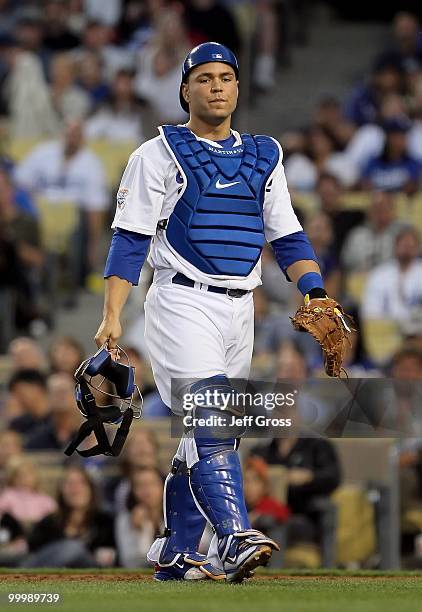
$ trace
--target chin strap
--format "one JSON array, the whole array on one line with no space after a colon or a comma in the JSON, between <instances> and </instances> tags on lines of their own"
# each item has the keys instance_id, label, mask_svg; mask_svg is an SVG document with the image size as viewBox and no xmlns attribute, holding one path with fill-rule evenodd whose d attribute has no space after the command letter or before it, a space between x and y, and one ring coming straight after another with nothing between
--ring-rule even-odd
<instances>
[{"instance_id":1,"label":"chin strap","mask_svg":"<svg viewBox=\"0 0 422 612\"><path fill-rule=\"evenodd\" d=\"M79 408L86 420L81 426L75 437L63 452L70 457L75 451L82 457L88 457L102 454L110 456L118 456L121 451L127 437L133 418L133 409L129 406L125 411L122 417L119 407L113 406L98 407L86 381L81 380L76 387L76 395ZM80 451L77 448L81 442L89 436L94 431L98 444L89 449ZM104 427L104 423L116 423L121 422L111 445Z\"/></svg>"}]
</instances>

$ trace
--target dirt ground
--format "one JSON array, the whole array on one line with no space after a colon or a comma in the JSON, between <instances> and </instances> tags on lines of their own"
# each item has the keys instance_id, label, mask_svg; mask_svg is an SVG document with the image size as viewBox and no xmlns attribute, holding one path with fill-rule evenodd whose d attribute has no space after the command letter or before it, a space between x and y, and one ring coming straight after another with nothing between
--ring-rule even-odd
<instances>
[{"instance_id":1,"label":"dirt ground","mask_svg":"<svg viewBox=\"0 0 422 612\"><path fill-rule=\"evenodd\" d=\"M104 573L98 572L86 573L76 572L72 574L70 570L65 573L43 573L41 571L1 574L1 582L12 581L28 581L28 579L39 582L56 580L65 582L80 581L128 582L143 581L152 581L152 575L147 575L140 572L126 573ZM283 580L287 581L296 580L323 581L331 580L340 581L354 581L359 580L366 581L391 580L393 581L402 580L405 576L397 575L336 575L326 575L276 574L266 575L265 574L254 576L253 581L264 581ZM416 582L422 582L422 572L420 575L406 576L407 580L413 580Z\"/></svg>"}]
</instances>

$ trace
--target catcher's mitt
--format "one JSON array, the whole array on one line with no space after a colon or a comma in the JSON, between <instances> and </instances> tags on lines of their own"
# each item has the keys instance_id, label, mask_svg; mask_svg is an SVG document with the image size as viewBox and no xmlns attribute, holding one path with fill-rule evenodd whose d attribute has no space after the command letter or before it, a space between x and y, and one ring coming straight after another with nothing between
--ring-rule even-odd
<instances>
[{"instance_id":1,"label":"catcher's mitt","mask_svg":"<svg viewBox=\"0 0 422 612\"><path fill-rule=\"evenodd\" d=\"M349 336L354 330L351 324L353 320L349 315L345 314L342 308L335 300L328 297L309 299L307 295L305 299L305 304L299 307L295 315L291 318L294 328L299 331L305 331L310 333L315 338L322 348L324 357L324 364L327 375L333 377L339 377L341 372L346 348L346 342L350 342Z\"/></svg>"}]
</instances>

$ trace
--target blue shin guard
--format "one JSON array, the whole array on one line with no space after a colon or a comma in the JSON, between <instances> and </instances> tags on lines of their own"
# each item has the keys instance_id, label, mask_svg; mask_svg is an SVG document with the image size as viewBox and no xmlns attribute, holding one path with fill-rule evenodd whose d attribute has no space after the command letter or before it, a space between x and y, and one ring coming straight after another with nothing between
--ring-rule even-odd
<instances>
[{"instance_id":1,"label":"blue shin guard","mask_svg":"<svg viewBox=\"0 0 422 612\"><path fill-rule=\"evenodd\" d=\"M224 573L211 565L205 555L201 555L197 552L206 522L196 505L189 486L189 479L185 463L175 458L172 464L172 469L166 480L164 491L165 530L163 536L155 540L147 556L149 560L156 563L155 579L160 581L171 580L183 580L209 578L216 580L225 578Z\"/></svg>"},{"instance_id":2,"label":"blue shin guard","mask_svg":"<svg viewBox=\"0 0 422 612\"><path fill-rule=\"evenodd\" d=\"M217 538L217 551L218 557L229 581L238 582L250 577L257 566L267 564L273 551L280 549L275 542L260 532L251 528L244 499L242 473L238 453L228 441L224 444L216 440L214 446L208 442L204 445L199 438L197 444L199 461L190 468L190 483L193 495L213 527Z\"/></svg>"},{"instance_id":3,"label":"blue shin guard","mask_svg":"<svg viewBox=\"0 0 422 612\"><path fill-rule=\"evenodd\" d=\"M238 452L233 449L233 442L228 441L223 443L216 440L214 447L209 443L202 445L200 438L197 442L199 461L193 465L190 471L190 482L193 495L210 522L219 538L240 531L251 529L243 494L243 483L241 467Z\"/></svg>"}]
</instances>

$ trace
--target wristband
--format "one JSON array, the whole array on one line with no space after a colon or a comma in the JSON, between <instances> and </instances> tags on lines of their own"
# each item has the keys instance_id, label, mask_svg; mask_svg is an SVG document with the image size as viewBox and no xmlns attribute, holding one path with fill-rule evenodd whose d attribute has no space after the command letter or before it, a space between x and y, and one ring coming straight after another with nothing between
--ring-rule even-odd
<instances>
[{"instance_id":1,"label":"wristband","mask_svg":"<svg viewBox=\"0 0 422 612\"><path fill-rule=\"evenodd\" d=\"M297 283L297 286L302 295L310 294L314 290L318 289L323 292L323 295L314 295L309 297L325 297L326 293L324 289L324 284L321 275L315 272L308 272L301 276Z\"/></svg>"}]
</instances>

